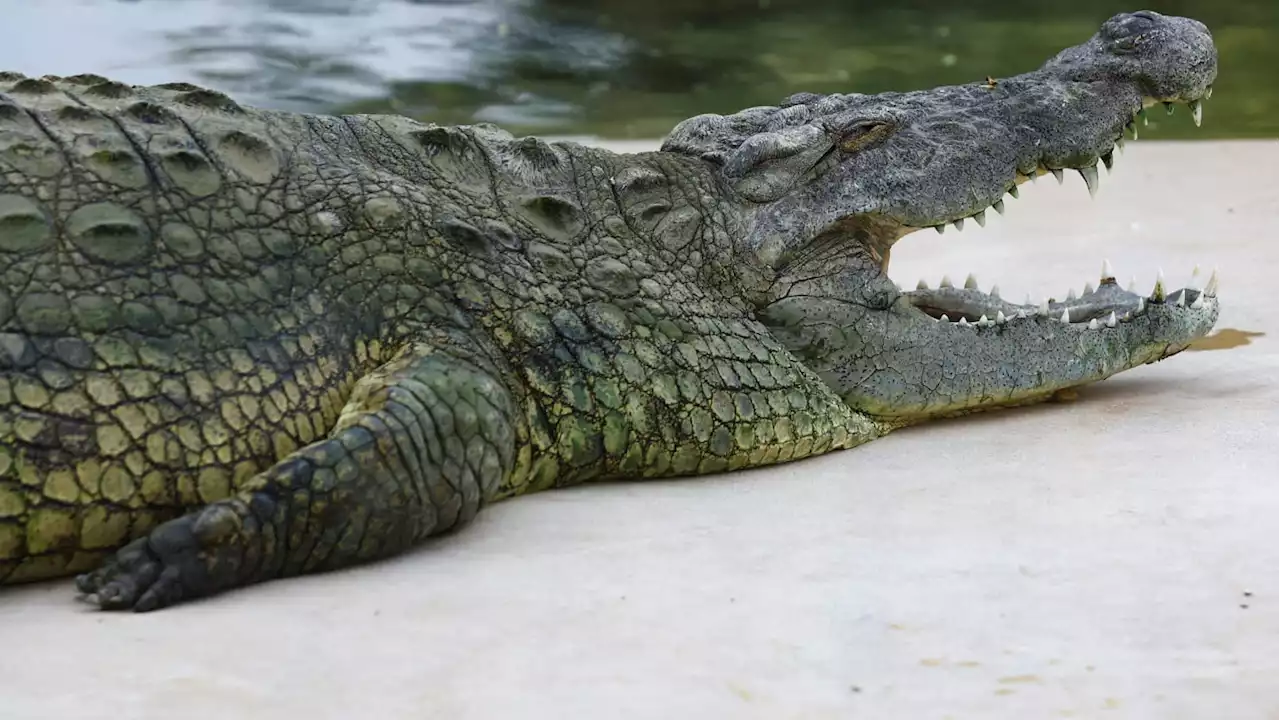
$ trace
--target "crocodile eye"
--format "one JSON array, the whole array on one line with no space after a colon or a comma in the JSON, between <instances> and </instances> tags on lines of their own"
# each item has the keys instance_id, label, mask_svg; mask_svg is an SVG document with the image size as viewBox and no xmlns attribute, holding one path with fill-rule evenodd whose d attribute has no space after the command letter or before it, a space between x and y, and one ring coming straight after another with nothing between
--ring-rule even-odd
<instances>
[{"instance_id":1,"label":"crocodile eye","mask_svg":"<svg viewBox=\"0 0 1280 720\"><path fill-rule=\"evenodd\" d=\"M881 141L893 132L894 126L888 122L873 120L859 122L845 130L839 143L840 149L848 154L864 149Z\"/></svg>"}]
</instances>

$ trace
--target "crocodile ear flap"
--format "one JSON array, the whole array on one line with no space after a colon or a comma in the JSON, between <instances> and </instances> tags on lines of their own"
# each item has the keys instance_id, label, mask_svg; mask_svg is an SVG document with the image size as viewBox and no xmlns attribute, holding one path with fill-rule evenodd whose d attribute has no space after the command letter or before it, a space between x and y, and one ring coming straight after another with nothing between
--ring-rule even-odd
<instances>
[{"instance_id":1,"label":"crocodile ear flap","mask_svg":"<svg viewBox=\"0 0 1280 720\"><path fill-rule=\"evenodd\" d=\"M729 154L722 169L724 176L731 181L738 192L751 201L760 203L774 201L785 195L833 146L832 138L820 126L805 124L757 134L748 138Z\"/></svg>"}]
</instances>

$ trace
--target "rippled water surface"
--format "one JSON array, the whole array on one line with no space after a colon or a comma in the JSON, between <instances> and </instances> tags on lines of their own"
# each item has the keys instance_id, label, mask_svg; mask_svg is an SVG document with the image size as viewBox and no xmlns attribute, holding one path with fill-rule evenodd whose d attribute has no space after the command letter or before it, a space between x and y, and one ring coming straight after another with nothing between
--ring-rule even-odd
<instances>
[{"instance_id":1,"label":"rippled water surface","mask_svg":"<svg viewBox=\"0 0 1280 720\"><path fill-rule=\"evenodd\" d=\"M1086 40L1109 15L1138 7L1109 0L1080 0L1070 3L824 0L115 0L0 0L0 68L36 75L94 72L132 83L187 81L210 85L260 106L315 111L394 111L443 123L492 121L518 132L587 133L613 137L658 137L686 116L772 103L796 91L880 92L973 81L1031 70L1059 49ZM1152 118L1152 137L1274 137L1277 133L1277 3L1186 0L1145 4L1152 10L1195 17L1211 27L1220 50L1220 76L1201 131L1193 127L1186 112Z\"/></svg>"}]
</instances>

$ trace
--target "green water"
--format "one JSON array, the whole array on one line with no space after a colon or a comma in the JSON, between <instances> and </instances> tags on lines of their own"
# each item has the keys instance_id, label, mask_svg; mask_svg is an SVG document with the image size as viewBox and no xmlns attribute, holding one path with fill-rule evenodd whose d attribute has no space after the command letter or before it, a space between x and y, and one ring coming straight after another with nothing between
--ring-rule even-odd
<instances>
[{"instance_id":1,"label":"green water","mask_svg":"<svg viewBox=\"0 0 1280 720\"><path fill-rule=\"evenodd\" d=\"M486 107L524 107L526 115L497 119L511 130L547 133L586 133L618 138L660 137L681 119L703 112L729 112L752 105L772 104L797 91L870 93L964 83L1030 71L1060 49L1084 41L1113 13L1140 8L1121 2L1089 0L1066 3L972 2L960 10L951 2L871 2L775 0L647 0L544 0L530 4L479 41L477 60L464 83L401 82L393 85L386 98L350 104L347 109L390 110L447 123L474 120ZM1155 4L1148 9L1198 18L1210 27L1220 52L1220 72L1213 99L1206 104L1204 126L1196 129L1187 112L1153 113L1144 137L1169 138L1275 137L1277 133L1277 3L1190 0ZM592 48L591 39L612 38L620 48Z\"/></svg>"},{"instance_id":2,"label":"green water","mask_svg":"<svg viewBox=\"0 0 1280 720\"><path fill-rule=\"evenodd\" d=\"M613 138L655 138L691 115L776 103L797 91L870 93L973 82L1033 70L1062 48L1086 41L1108 17L1120 11L1142 9L1123 0L1052 2L915 0L349 0L1 0L0 68L34 75L94 72L132 83L198 82L259 106L303 111L396 112L442 123L494 122L517 133L590 134ZM1170 117L1154 112L1144 138L1277 137L1277 0L1172 0L1153 3L1148 9L1197 18L1210 26L1220 51L1220 75L1201 130L1195 128L1184 110Z\"/></svg>"}]
</instances>

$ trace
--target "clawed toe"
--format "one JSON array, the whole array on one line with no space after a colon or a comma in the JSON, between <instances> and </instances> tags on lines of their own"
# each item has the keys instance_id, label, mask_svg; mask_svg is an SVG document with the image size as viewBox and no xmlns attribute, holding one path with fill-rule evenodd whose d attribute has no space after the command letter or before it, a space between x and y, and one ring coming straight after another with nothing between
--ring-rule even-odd
<instances>
[{"instance_id":1,"label":"clawed toe","mask_svg":"<svg viewBox=\"0 0 1280 720\"><path fill-rule=\"evenodd\" d=\"M235 515L224 506L214 505L201 511L163 523L144 538L139 538L122 548L98 569L77 577L76 586L83 599L105 610L130 609L140 612L154 610L213 593L236 584L242 550L237 544L239 524Z\"/></svg>"},{"instance_id":2,"label":"clawed toe","mask_svg":"<svg viewBox=\"0 0 1280 720\"><path fill-rule=\"evenodd\" d=\"M148 547L146 538L139 538L121 549L99 569L76 577L76 587L86 601L96 604L100 609L121 609L134 607L136 601L148 591L160 575L160 563Z\"/></svg>"}]
</instances>

